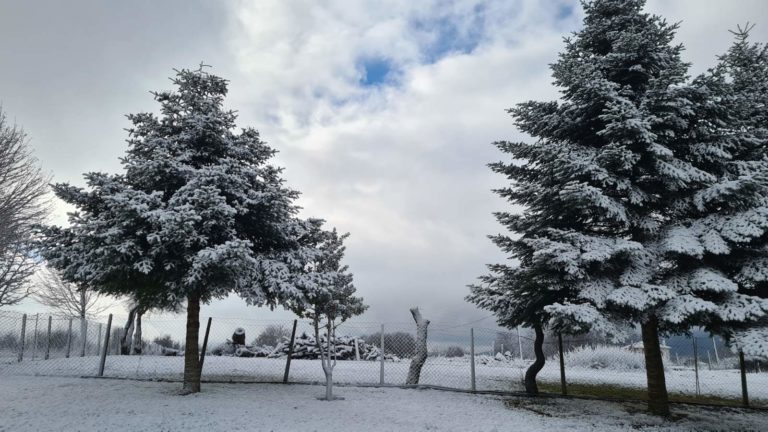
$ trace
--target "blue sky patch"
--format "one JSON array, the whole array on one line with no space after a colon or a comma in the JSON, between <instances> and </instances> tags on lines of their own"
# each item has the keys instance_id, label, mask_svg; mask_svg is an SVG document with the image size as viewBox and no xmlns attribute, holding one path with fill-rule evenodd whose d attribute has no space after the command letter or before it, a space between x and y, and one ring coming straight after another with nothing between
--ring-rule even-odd
<instances>
[{"instance_id":1,"label":"blue sky patch","mask_svg":"<svg viewBox=\"0 0 768 432\"><path fill-rule=\"evenodd\" d=\"M432 19L418 20L411 22L412 28L424 34L428 41L424 49L425 60L430 63L438 62L441 58L454 54L464 54L471 53L480 43L483 37L485 29L484 21L485 9L484 5L476 5L471 11L468 16L455 14L439 16Z\"/></svg>"},{"instance_id":2,"label":"blue sky patch","mask_svg":"<svg viewBox=\"0 0 768 432\"><path fill-rule=\"evenodd\" d=\"M558 20L562 20L567 18L571 16L574 12L574 4L563 4L558 7L557 14L557 18Z\"/></svg>"},{"instance_id":3,"label":"blue sky patch","mask_svg":"<svg viewBox=\"0 0 768 432\"><path fill-rule=\"evenodd\" d=\"M392 70L392 63L386 59L380 58L370 58L362 61L363 75L361 82L364 86L375 86L380 85L386 82Z\"/></svg>"}]
</instances>

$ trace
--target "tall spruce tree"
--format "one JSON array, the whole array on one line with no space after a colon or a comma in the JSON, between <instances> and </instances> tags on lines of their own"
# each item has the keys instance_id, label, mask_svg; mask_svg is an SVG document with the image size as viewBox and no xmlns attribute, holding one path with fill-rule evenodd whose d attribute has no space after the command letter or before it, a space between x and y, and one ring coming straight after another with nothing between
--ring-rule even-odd
<instances>
[{"instance_id":1,"label":"tall spruce tree","mask_svg":"<svg viewBox=\"0 0 768 432\"><path fill-rule=\"evenodd\" d=\"M513 184L497 192L514 204L525 206L522 214L499 213L496 218L519 237L499 235L492 239L520 265L490 265L491 274L480 279L484 284L472 287L469 300L498 314L501 325L549 325L556 331L575 333L591 330L621 337L623 322L639 322L643 337L651 412L666 415L669 410L658 331L684 331L694 325L710 322L719 314L759 314L752 299L734 295L725 275L701 262L701 255L686 261L681 253L687 237L681 234L694 215L687 213L701 193L719 181L713 167L697 159L697 153L717 152L712 145L722 133L717 113L723 110L717 99L702 85L687 86L687 64L680 59L682 46L672 44L676 26L642 12L644 0L597 0L585 3L584 28L566 41L566 49L552 68L555 82L563 91L559 102L525 102L510 110L519 129L538 139L534 144L501 142L496 145L515 160L490 165L493 170L507 176ZM674 278L687 278L684 284L671 284Z\"/></svg>"},{"instance_id":2,"label":"tall spruce tree","mask_svg":"<svg viewBox=\"0 0 768 432\"><path fill-rule=\"evenodd\" d=\"M752 44L747 40L751 26L735 31L736 40L717 66L694 81L694 86L707 96L695 114L703 125L697 129L690 159L716 175L716 180L697 193L685 205L681 205L683 222L674 229L675 238L684 238L677 250L677 267L683 270L668 281L669 285L706 284L716 288L705 303L697 302L675 317L679 319L688 319L708 310L703 325L711 331L722 335L737 349L754 356L768 356L768 250L768 47L763 44Z\"/></svg>"},{"instance_id":3,"label":"tall spruce tree","mask_svg":"<svg viewBox=\"0 0 768 432\"><path fill-rule=\"evenodd\" d=\"M299 304L324 289L323 274L308 275L302 270L320 253L306 239L312 232L312 222L296 219L297 207L292 203L298 194L284 186L280 169L268 164L275 151L262 141L255 129L235 130L236 113L222 108L228 81L204 71L202 66L197 70L180 70L172 80L178 89L153 94L160 107L160 117L147 113L128 115L134 126L129 130L128 149L121 161L124 168L123 174L86 173L88 190L65 184L56 184L54 190L58 197L77 208L70 216L70 227L48 227L43 230L42 255L68 280L105 294L130 296L146 307L173 308L185 302L187 311L186 343L183 393L199 392L201 373L198 348L200 304L235 292L254 305Z\"/></svg>"}]
</instances>

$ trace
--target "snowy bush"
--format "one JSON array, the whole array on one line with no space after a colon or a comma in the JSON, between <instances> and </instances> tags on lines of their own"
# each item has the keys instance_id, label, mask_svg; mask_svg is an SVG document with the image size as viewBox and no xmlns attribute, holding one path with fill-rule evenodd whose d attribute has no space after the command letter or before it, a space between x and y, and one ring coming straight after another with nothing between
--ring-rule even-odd
<instances>
[{"instance_id":1,"label":"snowy bush","mask_svg":"<svg viewBox=\"0 0 768 432\"><path fill-rule=\"evenodd\" d=\"M582 346L565 353L564 358L566 367L575 367L595 369L634 370L643 369L645 364L644 355L639 352L634 352L622 347L599 345L593 348L589 346ZM558 362L557 356L552 358L552 362Z\"/></svg>"},{"instance_id":2,"label":"snowy bush","mask_svg":"<svg viewBox=\"0 0 768 432\"><path fill-rule=\"evenodd\" d=\"M179 342L174 340L170 335L167 334L162 336L154 338L153 343L158 345L162 347L174 349L179 350L182 348L182 344Z\"/></svg>"},{"instance_id":3,"label":"snowy bush","mask_svg":"<svg viewBox=\"0 0 768 432\"><path fill-rule=\"evenodd\" d=\"M18 345L18 339L15 334L9 333L4 333L0 338L0 349L16 349Z\"/></svg>"},{"instance_id":4,"label":"snowy bush","mask_svg":"<svg viewBox=\"0 0 768 432\"><path fill-rule=\"evenodd\" d=\"M275 347L284 339L290 337L291 331L287 328L281 325L269 325L264 329L254 341L252 345L259 346L268 346Z\"/></svg>"},{"instance_id":5,"label":"snowy bush","mask_svg":"<svg viewBox=\"0 0 768 432\"><path fill-rule=\"evenodd\" d=\"M445 356L450 358L453 357L463 357L465 353L463 349L464 348L462 348L458 346L451 346L447 348Z\"/></svg>"}]
</instances>

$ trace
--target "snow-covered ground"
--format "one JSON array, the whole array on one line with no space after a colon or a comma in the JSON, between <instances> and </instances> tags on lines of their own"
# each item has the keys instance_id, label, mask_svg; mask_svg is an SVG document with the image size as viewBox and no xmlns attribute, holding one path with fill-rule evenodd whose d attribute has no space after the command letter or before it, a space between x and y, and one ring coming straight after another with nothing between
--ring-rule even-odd
<instances>
[{"instance_id":1,"label":"snow-covered ground","mask_svg":"<svg viewBox=\"0 0 768 432\"><path fill-rule=\"evenodd\" d=\"M0 431L253 431L367 431L524 431L612 431L629 429L686 431L691 430L767 430L768 414L734 409L708 409L678 406L673 409L676 420L666 421L643 414L643 404L633 403L622 404L596 401L551 399L507 398L429 390L342 387L336 393L346 399L332 402L316 400L324 392L321 386L265 384L205 384L202 393L190 396L178 396L179 384L104 379L18 376L3 376L0 382Z\"/></svg>"},{"instance_id":2,"label":"snow-covered ground","mask_svg":"<svg viewBox=\"0 0 768 432\"><path fill-rule=\"evenodd\" d=\"M282 382L286 359L245 358L206 356L203 377L209 380ZM105 377L181 379L184 357L141 356L108 356L105 368ZM95 375L98 369L98 356L16 362L11 358L0 360L0 375L22 375L79 376ZM471 388L469 357L457 358L429 358L423 369L420 383L463 389ZM503 362L491 361L486 364L478 362L476 366L477 389L484 390L522 391L521 380L528 362L524 361ZM605 384L643 389L646 384L645 371L641 369L627 370L595 369L570 366L566 372L568 383ZM740 377L737 370L708 370L704 368L699 371L700 394L736 398L741 396ZM369 361L339 361L333 375L337 382L351 384L379 384L380 363ZM695 374L692 368L668 367L666 377L668 389L673 392L695 395ZM290 381L308 383L321 382L325 379L318 360L292 360ZM768 373L750 373L747 378L750 396L755 403L768 404ZM385 362L385 384L404 384L410 362ZM556 363L548 362L540 374L541 382L559 383L559 369Z\"/></svg>"}]
</instances>

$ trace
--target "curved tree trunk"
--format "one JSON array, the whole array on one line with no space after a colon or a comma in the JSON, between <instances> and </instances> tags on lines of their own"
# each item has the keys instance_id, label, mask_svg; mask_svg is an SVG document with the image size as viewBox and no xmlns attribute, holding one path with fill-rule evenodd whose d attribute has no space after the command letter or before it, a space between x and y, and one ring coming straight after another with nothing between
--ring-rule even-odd
<instances>
[{"instance_id":1,"label":"curved tree trunk","mask_svg":"<svg viewBox=\"0 0 768 432\"><path fill-rule=\"evenodd\" d=\"M407 378L406 385L414 385L419 383L420 373L428 355L427 344L427 332L430 321L423 319L419 310L418 307L410 309L417 326L417 330L416 343L414 355L411 361Z\"/></svg>"},{"instance_id":2,"label":"curved tree trunk","mask_svg":"<svg viewBox=\"0 0 768 432\"><path fill-rule=\"evenodd\" d=\"M192 293L188 295L187 310L186 338L184 368L184 373L182 394L188 394L200 392L201 370L199 360L199 352L198 343L200 322L199 321L200 299L199 293Z\"/></svg>"},{"instance_id":3,"label":"curved tree trunk","mask_svg":"<svg viewBox=\"0 0 768 432\"><path fill-rule=\"evenodd\" d=\"M130 308L127 320L125 325L122 334L120 342L120 351L122 355L129 355L131 352L132 341L134 328L134 322L137 310L138 307L134 305Z\"/></svg>"},{"instance_id":4,"label":"curved tree trunk","mask_svg":"<svg viewBox=\"0 0 768 432\"><path fill-rule=\"evenodd\" d=\"M647 377L648 393L648 405L649 411L653 414L664 416L669 416L670 413L668 396L665 379L664 369L658 334L658 320L653 314L649 319L642 323L641 328Z\"/></svg>"},{"instance_id":5,"label":"curved tree trunk","mask_svg":"<svg viewBox=\"0 0 768 432\"><path fill-rule=\"evenodd\" d=\"M536 379L537 375L545 365L545 358L543 350L544 333L540 325L535 325L533 328L535 332L534 349L535 356L536 358L534 362L527 370L525 374L525 379L524 383L526 392L531 395L538 395L538 389Z\"/></svg>"}]
</instances>

